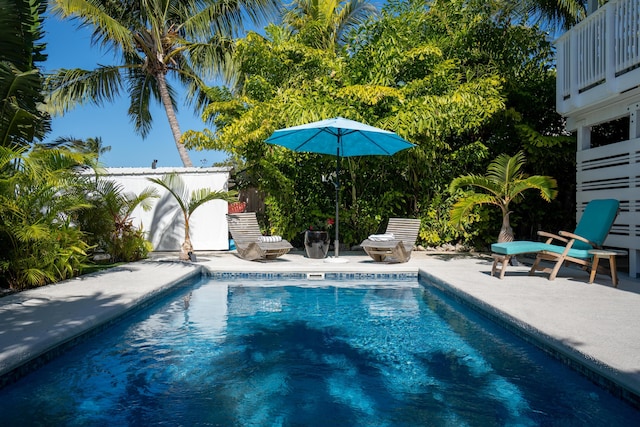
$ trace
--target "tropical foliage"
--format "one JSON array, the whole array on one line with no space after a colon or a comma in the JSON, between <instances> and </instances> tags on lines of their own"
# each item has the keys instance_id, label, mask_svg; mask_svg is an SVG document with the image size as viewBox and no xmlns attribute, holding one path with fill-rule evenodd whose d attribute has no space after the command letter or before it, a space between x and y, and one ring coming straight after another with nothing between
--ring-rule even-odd
<instances>
[{"instance_id":1,"label":"tropical foliage","mask_svg":"<svg viewBox=\"0 0 640 427\"><path fill-rule=\"evenodd\" d=\"M95 179L88 179L84 189L86 200L92 205L88 208L81 210L76 216L75 221L78 227L87 233L87 242L92 246L94 254L103 254L109 257L110 262L130 262L146 258L153 246L147 241L142 229L134 225L133 213L135 209L139 207L144 211L150 210L153 205L153 201L159 197L157 190L150 187L145 189L139 194L127 192L123 186L96 174Z\"/></svg>"},{"instance_id":2,"label":"tropical foliage","mask_svg":"<svg viewBox=\"0 0 640 427\"><path fill-rule=\"evenodd\" d=\"M87 162L83 155L55 149L34 149L27 153L24 148L0 147L0 245L3 249L0 255L0 277L3 287L22 288L42 285L74 276L80 271L86 262L89 246L84 232L73 225L72 219L74 213L89 206L82 193L83 179L77 173L77 168Z\"/></svg>"},{"instance_id":3,"label":"tropical foliage","mask_svg":"<svg viewBox=\"0 0 640 427\"><path fill-rule=\"evenodd\" d=\"M38 0L0 0L0 146L9 147L23 147L43 137L50 128L50 117L41 110L44 97L42 93L42 76L37 65L45 60L42 26L42 15L46 8L46 1Z\"/></svg>"},{"instance_id":4,"label":"tropical foliage","mask_svg":"<svg viewBox=\"0 0 640 427\"><path fill-rule=\"evenodd\" d=\"M517 1L449 0L389 0L378 14L367 0L295 0L284 7L279 25L269 25L262 34L251 32L236 41L246 17L254 24L274 10L275 0L245 0L238 2L178 0L119 1L101 0L54 0L55 13L93 29L94 46L110 49L119 62L89 70L62 69L47 79L48 107L44 103L41 63L45 58L41 23L45 0L0 0L0 248L0 286L18 289L45 284L79 274L95 252L105 252L122 261L144 258L151 247L130 217L135 206L147 206L155 196L152 189L138 195L124 194L118 185L99 179L98 159L107 149L98 136L84 141L69 137L44 143L51 121L45 111L60 113L88 102L103 104L126 92L130 101L129 114L137 131L146 136L153 122L148 107L155 100L163 104L184 165L190 165L187 148L219 149L229 152L239 189L256 189L267 198L263 224L299 245L309 225L334 216L334 158L267 146L263 141L276 129L339 115L397 132L417 146L392 157L346 158L340 173L341 242L358 243L392 215L422 218L421 244L462 241L482 245L495 240L498 210L475 203L454 225L448 216L469 184L500 175L506 182L529 182L484 197L497 197L498 206L508 200L507 219L520 237L534 236L539 223L558 229L572 229L575 191L574 138L564 132L564 122L555 112L555 82L553 52L546 33L533 23L539 18L548 23L569 25L584 17L584 0ZM176 199L185 221L185 253L190 249L189 220L194 210L211 197L227 199L232 194L187 193L173 177L156 181ZM206 106L203 117L215 130L182 135L176 119L179 87L186 88L186 101L198 110ZM550 198L556 193L551 182L530 182L532 177L557 177L558 197L550 201L518 197L518 188L533 188ZM212 76L225 78L227 86L206 87ZM520 152L515 160L502 153ZM467 182L455 176L475 176Z\"/></svg>"},{"instance_id":5,"label":"tropical foliage","mask_svg":"<svg viewBox=\"0 0 640 427\"><path fill-rule=\"evenodd\" d=\"M46 2L38 0L0 0L0 248L0 286L20 289L47 284L80 274L88 264L93 250L97 248L100 237L89 228L80 226L81 218L86 218L87 213L99 209L96 203L105 201L89 197L97 184L92 174L83 173L96 166L98 155L108 148L102 146L99 137L86 141L63 139L49 143L42 142L50 128L50 117L44 112L43 78L38 66L46 59L42 40L42 15L46 8ZM110 222L105 222L86 222L98 228ZM129 246L134 239L123 238L120 244Z\"/></svg>"},{"instance_id":6,"label":"tropical foliage","mask_svg":"<svg viewBox=\"0 0 640 427\"><path fill-rule=\"evenodd\" d=\"M304 44L315 48L332 50L346 43L349 32L365 22L366 18L375 12L375 7L366 0L351 0L347 1L329 0L295 0L283 16L283 21Z\"/></svg>"},{"instance_id":7,"label":"tropical foliage","mask_svg":"<svg viewBox=\"0 0 640 427\"><path fill-rule=\"evenodd\" d=\"M157 0L120 2L108 0L54 0L53 12L62 18L77 18L81 25L92 28L94 45L107 48L120 57L120 63L113 65L97 66L94 70L62 69L48 79L50 93L49 106L54 113L63 113L76 106L91 103L101 105L118 97L123 90L128 93L130 104L128 112L136 131L145 138L151 128L153 119L149 109L151 100L159 101L164 107L177 149L184 166L193 166L181 139L181 132L177 118L177 92L168 76L187 88L189 101L197 101L204 86L203 79L221 73L231 76L232 64L229 60L231 38L237 33L244 18L248 18L257 23L274 5L272 0L244 0L233 2L178 0Z\"/></svg>"},{"instance_id":8,"label":"tropical foliage","mask_svg":"<svg viewBox=\"0 0 640 427\"><path fill-rule=\"evenodd\" d=\"M239 78L233 87L218 87L208 92L212 99L203 118L216 126L213 132L185 133L187 146L226 150L242 172L242 184L265 191L269 219L293 242L312 220L308 213L320 211L327 217L332 214L333 186L322 181L322 175L334 169L334 158L309 154L296 154L263 143L274 130L330 117L342 116L394 131L418 147L391 157L364 157L345 160L341 173L341 242L356 243L375 230L382 220L392 216L423 217L421 237L426 245L458 240L485 242L493 239L490 214L479 210L475 230L461 231L448 222L449 208L456 199L447 192L452 177L481 171L498 153L524 151L536 161L534 168L559 167L549 173L572 181L573 139L562 133L563 121L554 111L554 83L552 50L543 30L517 23L509 16L497 13L496 4L479 1L394 1L389 1L379 14L359 25L340 43L335 39L332 49L320 49L304 37L304 22L315 22L315 18L299 19L296 32L288 25L266 27L264 37L253 32L236 42L234 58L239 65Z\"/></svg>"},{"instance_id":9,"label":"tropical foliage","mask_svg":"<svg viewBox=\"0 0 640 427\"><path fill-rule=\"evenodd\" d=\"M451 221L460 228L464 219L468 217L475 206L487 204L497 206L502 214L502 226L498 238L498 242L514 241L514 236L509 219L511 213L510 204L515 204L524 198L524 192L528 190L538 190L541 197L548 202L557 195L557 185L556 180L548 176L527 176L522 170L525 163L524 153L520 152L513 156L501 155L491 162L485 175L467 175L456 178L452 181L449 191L454 194L459 190L469 187L476 188L482 191L470 190L460 197L451 210Z\"/></svg>"}]
</instances>

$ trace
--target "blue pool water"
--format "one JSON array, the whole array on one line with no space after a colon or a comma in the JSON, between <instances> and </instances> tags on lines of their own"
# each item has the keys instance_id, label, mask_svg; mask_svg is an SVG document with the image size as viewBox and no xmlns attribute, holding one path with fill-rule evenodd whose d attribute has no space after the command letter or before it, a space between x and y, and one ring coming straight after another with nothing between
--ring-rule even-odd
<instances>
[{"instance_id":1,"label":"blue pool water","mask_svg":"<svg viewBox=\"0 0 640 427\"><path fill-rule=\"evenodd\" d=\"M223 283L204 279L195 285L184 286L163 300L83 342L20 381L0 390L0 425L137 426L523 426L549 425L568 426L640 426L640 412L486 319L427 286L408 282L351 286L328 282L310 282L295 286L279 283Z\"/></svg>"}]
</instances>

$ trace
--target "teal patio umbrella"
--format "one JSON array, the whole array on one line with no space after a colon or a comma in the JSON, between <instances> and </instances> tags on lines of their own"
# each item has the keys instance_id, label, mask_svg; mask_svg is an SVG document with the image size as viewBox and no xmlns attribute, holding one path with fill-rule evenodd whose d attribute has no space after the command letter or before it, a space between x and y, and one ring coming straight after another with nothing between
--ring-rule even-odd
<instances>
[{"instance_id":1,"label":"teal patio umbrella","mask_svg":"<svg viewBox=\"0 0 640 427\"><path fill-rule=\"evenodd\" d=\"M397 152L415 146L393 132L374 127L363 123L338 117L283 129L277 130L265 141L268 143L282 146L297 152L307 152L332 155L336 156L336 179L334 183L336 194L334 257L339 258L339 183L340 161L341 157L347 157L369 155L383 155L390 156Z\"/></svg>"}]
</instances>

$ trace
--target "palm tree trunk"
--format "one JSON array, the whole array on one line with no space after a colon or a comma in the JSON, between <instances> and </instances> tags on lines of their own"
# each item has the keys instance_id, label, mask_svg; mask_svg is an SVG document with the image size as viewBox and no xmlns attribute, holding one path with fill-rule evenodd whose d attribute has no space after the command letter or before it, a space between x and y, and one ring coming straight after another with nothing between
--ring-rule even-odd
<instances>
[{"instance_id":1,"label":"palm tree trunk","mask_svg":"<svg viewBox=\"0 0 640 427\"><path fill-rule=\"evenodd\" d=\"M188 152L181 141L181 133L177 117L170 98L166 82L166 76L161 72L156 75L161 99L164 107L175 142L177 148L184 167L192 167L193 165L190 159Z\"/></svg>"},{"instance_id":2,"label":"palm tree trunk","mask_svg":"<svg viewBox=\"0 0 640 427\"><path fill-rule=\"evenodd\" d=\"M179 260L189 260L190 258L189 253L193 251L193 248L190 237L189 223L189 219L185 216L185 239L181 247L181 252L179 256Z\"/></svg>"},{"instance_id":3,"label":"palm tree trunk","mask_svg":"<svg viewBox=\"0 0 640 427\"><path fill-rule=\"evenodd\" d=\"M498 238L498 243L506 242L510 242L514 240L514 236L513 231L510 225L509 216L511 212L506 212L508 213L503 214L503 218L502 225Z\"/></svg>"}]
</instances>

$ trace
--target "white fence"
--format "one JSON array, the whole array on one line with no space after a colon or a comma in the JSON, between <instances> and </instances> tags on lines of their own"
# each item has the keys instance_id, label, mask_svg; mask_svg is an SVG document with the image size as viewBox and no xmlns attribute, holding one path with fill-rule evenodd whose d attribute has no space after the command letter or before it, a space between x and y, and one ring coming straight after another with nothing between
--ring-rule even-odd
<instances>
[{"instance_id":1,"label":"white fence","mask_svg":"<svg viewBox=\"0 0 640 427\"><path fill-rule=\"evenodd\" d=\"M153 209L145 213L139 206L134 212L134 225L142 227L153 246L155 251L179 251L184 239L184 222L183 215L174 198L163 188L147 180L149 177L158 178L173 172L179 173L188 188L192 190L203 188L209 188L216 191L227 191L230 168L107 168L105 178L116 182L124 186L124 191L138 194L148 187L153 187L157 189L161 197L153 202ZM226 201L218 200L208 202L196 209L190 219L190 233L194 250L229 250L228 230L226 216L228 205Z\"/></svg>"},{"instance_id":2,"label":"white fence","mask_svg":"<svg viewBox=\"0 0 640 427\"><path fill-rule=\"evenodd\" d=\"M569 116L573 111L589 107L637 87L640 82L640 0L613 0L604 5L557 40L557 76L556 105L558 113Z\"/></svg>"},{"instance_id":3,"label":"white fence","mask_svg":"<svg viewBox=\"0 0 640 427\"><path fill-rule=\"evenodd\" d=\"M640 261L640 137L628 141L577 151L577 192L576 199L579 218L587 202L592 199L613 198L620 200L621 210L605 243L607 247L621 248L629 251L629 273L632 278L637 275Z\"/></svg>"}]
</instances>

